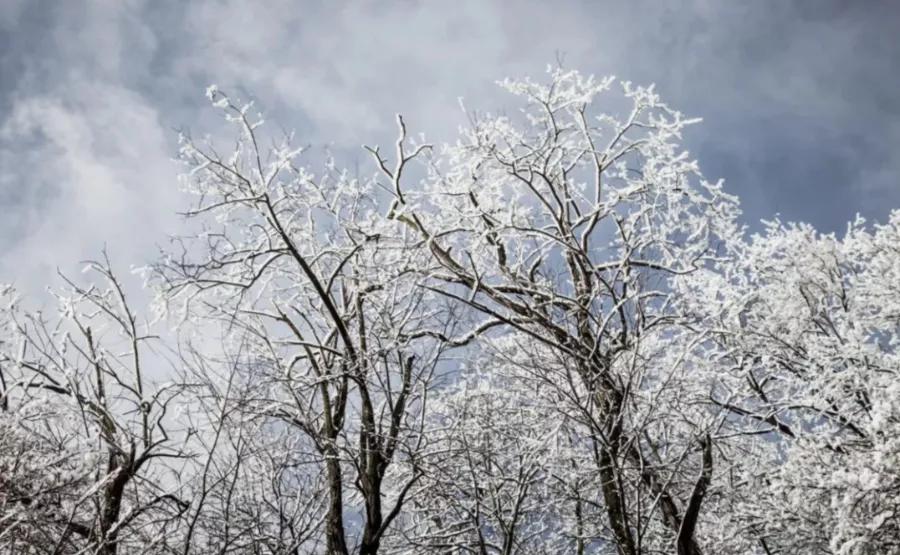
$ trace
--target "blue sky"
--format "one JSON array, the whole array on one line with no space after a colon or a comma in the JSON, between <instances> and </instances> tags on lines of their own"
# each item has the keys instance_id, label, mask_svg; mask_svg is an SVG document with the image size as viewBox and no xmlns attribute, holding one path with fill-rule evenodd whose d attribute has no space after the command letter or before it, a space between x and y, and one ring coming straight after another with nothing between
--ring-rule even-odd
<instances>
[{"instance_id":1,"label":"blue sky","mask_svg":"<svg viewBox=\"0 0 900 555\"><path fill-rule=\"evenodd\" d=\"M271 122L296 131L302 142L334 149L348 162L368 163L358 146L390 140L394 113L403 112L412 129L445 140L464 119L456 99L463 97L468 107L489 110L512 106L493 81L507 76L540 75L561 51L567 66L647 84L653 81L668 104L705 121L691 130L685 141L708 178L725 178L728 190L741 196L748 225L778 213L786 220L806 220L826 231L840 231L856 213L883 221L892 207L900 207L900 40L900 3L815 1L531 2L303 2L276 0L267 2L114 0L77 1L1 0L0 5L0 195L0 282L14 282L22 288L43 287L56 267L71 270L106 243L119 265L142 264L178 225L174 212L181 207L173 158L177 130L214 131L219 125L203 94L208 83L256 99Z\"/></svg>"}]
</instances>

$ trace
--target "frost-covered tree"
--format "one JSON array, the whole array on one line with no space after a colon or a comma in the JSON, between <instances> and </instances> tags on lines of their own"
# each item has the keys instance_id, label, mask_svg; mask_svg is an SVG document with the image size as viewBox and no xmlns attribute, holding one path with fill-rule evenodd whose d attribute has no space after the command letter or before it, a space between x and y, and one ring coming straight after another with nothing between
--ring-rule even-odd
<instances>
[{"instance_id":1,"label":"frost-covered tree","mask_svg":"<svg viewBox=\"0 0 900 555\"><path fill-rule=\"evenodd\" d=\"M442 354L452 343L446 337L458 326L453 308L421 285L418 270L429 263L418 237L395 234L395 223L380 216L380 202L372 181L359 181L327 160L320 176L299 162L302 149L291 146L291 136L280 138L271 149L264 149L261 121L251 114L251 105L236 103L214 87L208 96L238 130L236 146L224 157L212 146L183 137L181 154L188 171L185 180L197 203L186 213L201 230L193 236L176 239L174 248L154 267L153 278L165 305L202 334L221 329L229 365L237 364L240 383L252 385L252 390L238 409L245 420L267 433L294 437L288 443L306 450L283 455L303 463L322 489L311 494L328 500L321 541L327 553L375 553L403 506L407 495L421 476L417 470L399 480L390 480L389 468L399 459L417 469L425 444L422 417Z\"/></svg>"},{"instance_id":2,"label":"frost-covered tree","mask_svg":"<svg viewBox=\"0 0 900 555\"><path fill-rule=\"evenodd\" d=\"M147 377L147 358L153 359L150 343L156 339L128 304L123 288L105 259L87 266L101 278L98 286L82 287L64 277L68 287L55 295L60 309L56 315L22 309L10 288L4 294L3 337L0 353L0 514L0 546L8 553L94 553L102 555L164 549L170 532L189 505L182 497L182 485L172 474L186 459L181 438L170 429L166 413L176 403L180 389L173 385L154 385Z\"/></svg>"},{"instance_id":3,"label":"frost-covered tree","mask_svg":"<svg viewBox=\"0 0 900 555\"><path fill-rule=\"evenodd\" d=\"M184 231L146 270L162 338L147 330L106 261L90 264L101 284L87 287L67 279L58 315L23 310L7 289L0 316L0 548L14 553L317 554L716 554L720 553L861 555L900 552L900 211L882 226L855 220L841 239L801 224L767 223L764 232L748 238L739 224L738 200L707 180L680 142L689 120L647 88L556 68L545 82L506 80L500 84L522 104L508 116L473 112L455 142L439 146L412 139L401 116L392 150L369 146L371 175L359 177L328 157L318 162L292 138L270 132L252 108L211 86L207 95L235 135L231 144L182 136L183 185L191 196Z\"/></svg>"},{"instance_id":4,"label":"frost-covered tree","mask_svg":"<svg viewBox=\"0 0 900 555\"><path fill-rule=\"evenodd\" d=\"M754 531L760 553L822 553L851 554L890 553L900 549L900 359L897 354L900 328L900 213L893 212L887 224L869 227L858 217L842 237L819 234L812 226L771 222L719 273L701 275L683 294L684 302L709 317L718 349L710 352L711 401L731 412L728 428L761 435L753 457L733 462L738 478L729 493L737 503L734 524Z\"/></svg>"},{"instance_id":5,"label":"frost-covered tree","mask_svg":"<svg viewBox=\"0 0 900 555\"><path fill-rule=\"evenodd\" d=\"M249 410L259 389L251 383L242 382L240 366L233 362L212 366L205 358L191 353L186 382L192 384L192 400L185 412L185 417L194 433L193 450L196 455L195 465L182 475L191 502L176 536L178 543L177 553L265 553L288 554L317 551L326 504L321 473L311 464L310 447L303 437L292 435L289 429L273 430L264 418Z\"/></svg>"},{"instance_id":6,"label":"frost-covered tree","mask_svg":"<svg viewBox=\"0 0 900 555\"><path fill-rule=\"evenodd\" d=\"M610 549L629 555L652 549L691 554L702 552L697 523L713 470L712 435L717 425L717 409L701 402L703 384L690 380L692 349L704 336L674 308L675 283L702 268L715 267L726 251L722 246L739 237L736 200L722 192L721 184L704 181L696 164L677 143L689 120L663 104L653 90L620 83L621 95L612 95L613 79L594 80L572 71L552 70L549 84L506 80L502 86L526 102L519 117L475 115L457 143L438 149L407 146L403 119L393 165L376 148L370 148L395 198L386 217L401 224L426 244L434 262L425 287L483 315L482 329L500 325L505 333L482 336L500 356L532 359L516 361L544 380L544 389L558 391L563 412L579 423L593 445ZM420 183L404 182L404 168L418 155L427 164L428 176ZM621 114L599 112L596 103L607 94L622 110Z\"/></svg>"},{"instance_id":7,"label":"frost-covered tree","mask_svg":"<svg viewBox=\"0 0 900 555\"><path fill-rule=\"evenodd\" d=\"M459 381L436 395L429 414L431 448L441 455L429 458L420 487L411 497L400 541L393 547L400 552L463 552L512 554L539 553L587 553L609 543L602 524L604 519L599 503L599 483L592 468L591 450L572 422L561 419L551 397L535 393L543 384L510 368L491 367L478 371L466 371Z\"/></svg>"}]
</instances>

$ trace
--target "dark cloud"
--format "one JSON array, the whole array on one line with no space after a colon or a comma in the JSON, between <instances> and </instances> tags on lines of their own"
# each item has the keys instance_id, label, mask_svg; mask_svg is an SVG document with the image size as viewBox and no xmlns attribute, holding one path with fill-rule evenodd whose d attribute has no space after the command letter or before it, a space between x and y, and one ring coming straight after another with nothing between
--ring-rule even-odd
<instances>
[{"instance_id":1,"label":"dark cloud","mask_svg":"<svg viewBox=\"0 0 900 555\"><path fill-rule=\"evenodd\" d=\"M0 144L0 200L9 216L0 227L0 280L27 280L54 262L63 266L94 252L110 237L137 262L148 255L170 222L177 198L173 163L175 128L215 129L215 115L205 107L202 91L210 82L243 95L256 95L271 119L297 131L304 142L331 146L352 159L361 143L389 140L394 112L403 110L415 129L446 139L462 120L456 98L465 97L467 106L494 110L507 102L492 81L508 76L539 73L562 51L568 66L643 83L655 82L669 104L706 120L687 134L686 142L710 178L724 177L730 190L743 198L748 224L780 212L783 219L807 219L824 230L839 230L857 212L879 220L900 203L900 99L896 93L900 68L900 9L893 2L722 2L711 0L676 2L375 2L353 3L199 1L190 3L145 1L33 2L7 0L0 8Z\"/></svg>"}]
</instances>

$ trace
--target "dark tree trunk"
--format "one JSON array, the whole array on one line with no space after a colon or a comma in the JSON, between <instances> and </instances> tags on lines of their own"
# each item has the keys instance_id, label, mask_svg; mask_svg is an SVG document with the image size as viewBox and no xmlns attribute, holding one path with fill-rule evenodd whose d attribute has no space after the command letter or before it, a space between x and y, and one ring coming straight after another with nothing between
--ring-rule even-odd
<instances>
[{"instance_id":1,"label":"dark tree trunk","mask_svg":"<svg viewBox=\"0 0 900 555\"><path fill-rule=\"evenodd\" d=\"M328 555L349 555L346 544L343 521L342 475L339 461L336 453L328 453L328 458L326 464L329 498L329 507L326 522L326 546Z\"/></svg>"}]
</instances>

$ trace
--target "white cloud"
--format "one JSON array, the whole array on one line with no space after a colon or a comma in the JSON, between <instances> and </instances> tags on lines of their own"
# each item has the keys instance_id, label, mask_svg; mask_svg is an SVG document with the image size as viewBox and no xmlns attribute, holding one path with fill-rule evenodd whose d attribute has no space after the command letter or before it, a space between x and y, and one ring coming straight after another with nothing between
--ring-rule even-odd
<instances>
[{"instance_id":1,"label":"white cloud","mask_svg":"<svg viewBox=\"0 0 900 555\"><path fill-rule=\"evenodd\" d=\"M159 124L156 111L138 96L126 89L103 83L70 82L65 98L46 96L24 98L17 102L0 132L4 161L15 164L15 176L3 186L25 188L24 200L10 207L18 215L14 219L21 228L6 232L15 234L14 242L5 241L6 249L0 267L6 280L14 279L28 287L39 286L56 267L70 269L79 260L92 256L106 243L119 263L140 263L171 226L177 195L172 183L177 169L167 154L170 147Z\"/></svg>"}]
</instances>

